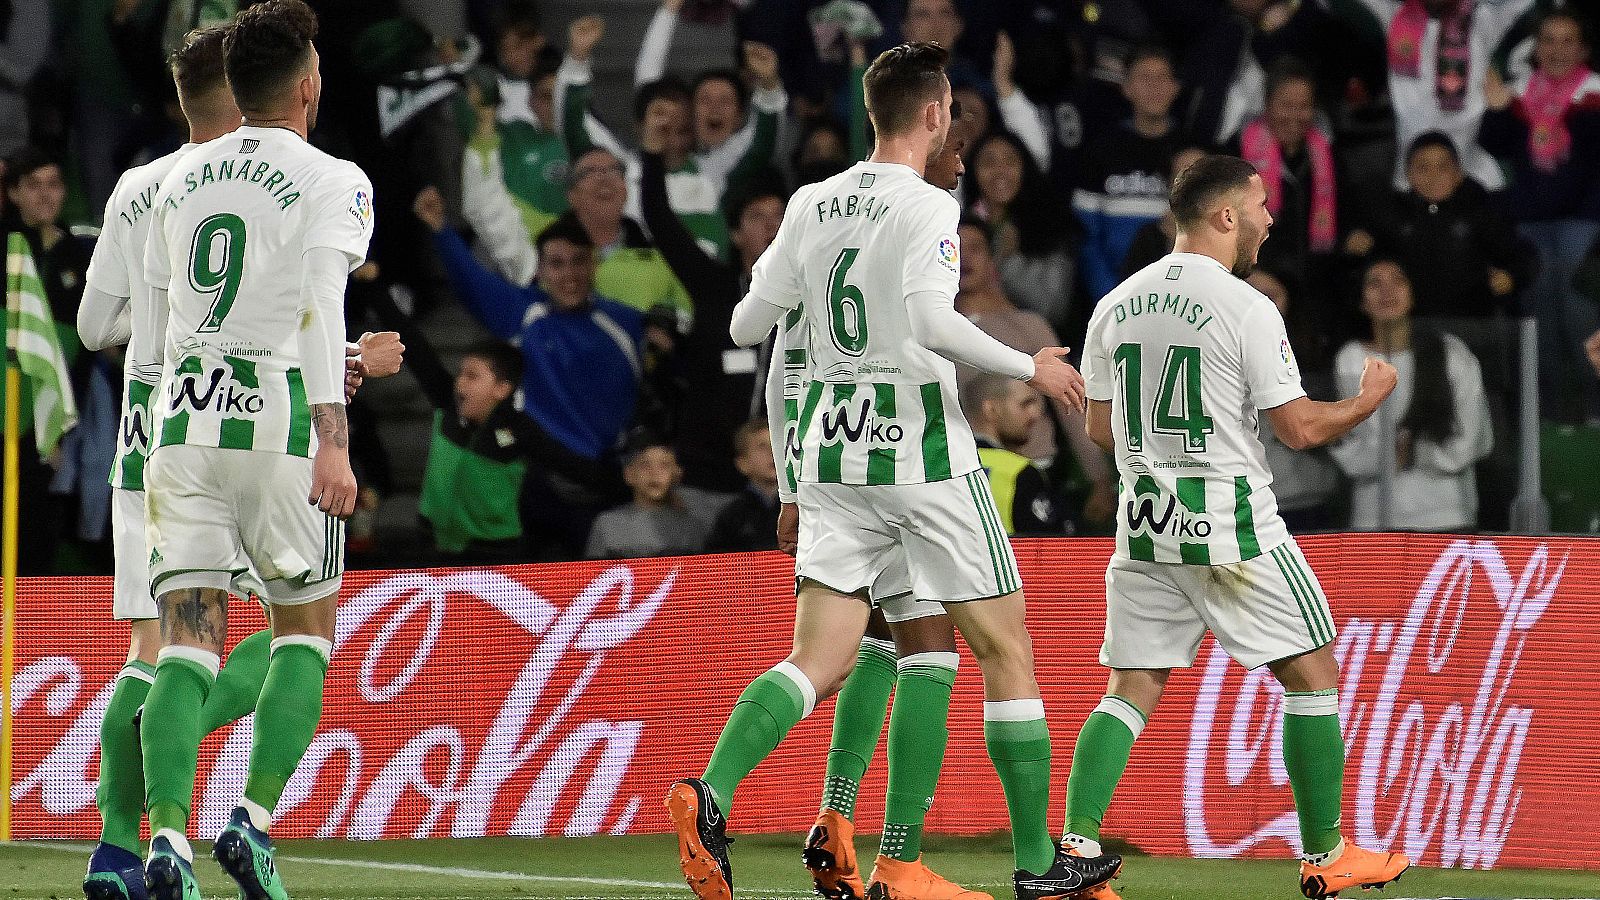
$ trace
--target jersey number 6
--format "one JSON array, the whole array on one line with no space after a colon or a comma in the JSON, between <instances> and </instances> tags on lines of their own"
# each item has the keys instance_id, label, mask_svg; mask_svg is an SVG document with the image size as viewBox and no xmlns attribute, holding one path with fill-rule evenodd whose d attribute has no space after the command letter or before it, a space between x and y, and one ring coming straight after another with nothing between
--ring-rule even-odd
<instances>
[{"instance_id":1,"label":"jersey number 6","mask_svg":"<svg viewBox=\"0 0 1600 900\"><path fill-rule=\"evenodd\" d=\"M196 330L201 333L217 332L234 304L241 281L246 242L245 224L239 216L231 213L219 213L206 218L197 227L192 245L189 272L190 286L199 294L216 294L205 321Z\"/></svg>"},{"instance_id":2,"label":"jersey number 6","mask_svg":"<svg viewBox=\"0 0 1600 900\"><path fill-rule=\"evenodd\" d=\"M861 356L868 342L867 314L863 295L859 288L846 281L848 271L855 261L860 252L859 248L848 247L841 250L833 265L830 275L828 306L833 342L840 351L851 356Z\"/></svg>"}]
</instances>

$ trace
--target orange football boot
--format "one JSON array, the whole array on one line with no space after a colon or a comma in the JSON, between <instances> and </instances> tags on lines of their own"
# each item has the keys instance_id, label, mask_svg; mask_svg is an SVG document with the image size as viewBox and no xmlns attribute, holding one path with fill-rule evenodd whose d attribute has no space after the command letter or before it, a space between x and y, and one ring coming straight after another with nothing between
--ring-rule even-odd
<instances>
[{"instance_id":1,"label":"orange football boot","mask_svg":"<svg viewBox=\"0 0 1600 900\"><path fill-rule=\"evenodd\" d=\"M1326 865L1318 866L1302 861L1300 869L1300 884L1303 895L1314 900L1336 897L1341 890L1358 887L1363 889L1381 887L1400 878L1410 865L1409 859L1403 854L1394 852L1373 852L1347 842L1341 855Z\"/></svg>"},{"instance_id":2,"label":"orange football boot","mask_svg":"<svg viewBox=\"0 0 1600 900\"><path fill-rule=\"evenodd\" d=\"M818 816L807 837L801 860L811 873L817 894L828 900L862 900L866 890L857 867L857 860L853 845L853 823L836 810L824 809Z\"/></svg>"},{"instance_id":3,"label":"orange football boot","mask_svg":"<svg viewBox=\"0 0 1600 900\"><path fill-rule=\"evenodd\" d=\"M968 889L949 881L930 870L920 859L908 862L878 855L866 895L866 900L994 900L990 894Z\"/></svg>"}]
</instances>

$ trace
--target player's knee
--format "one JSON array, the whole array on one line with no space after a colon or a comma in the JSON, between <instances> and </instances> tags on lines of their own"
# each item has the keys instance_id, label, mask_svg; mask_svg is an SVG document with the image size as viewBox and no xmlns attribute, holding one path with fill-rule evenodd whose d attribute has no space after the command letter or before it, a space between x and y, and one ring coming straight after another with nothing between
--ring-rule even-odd
<instances>
[{"instance_id":1,"label":"player's knee","mask_svg":"<svg viewBox=\"0 0 1600 900\"><path fill-rule=\"evenodd\" d=\"M853 653L846 659L842 657L834 658L839 654L817 653L804 653L797 651L789 656L786 661L798 668L811 682L815 690L819 702L837 693L842 687L854 667L855 657Z\"/></svg>"},{"instance_id":2,"label":"player's knee","mask_svg":"<svg viewBox=\"0 0 1600 900\"><path fill-rule=\"evenodd\" d=\"M980 667L987 677L990 673L1012 672L1032 674L1034 669L1034 659L1029 638L1025 633L1019 637L1009 640L988 640L969 644Z\"/></svg>"}]
</instances>

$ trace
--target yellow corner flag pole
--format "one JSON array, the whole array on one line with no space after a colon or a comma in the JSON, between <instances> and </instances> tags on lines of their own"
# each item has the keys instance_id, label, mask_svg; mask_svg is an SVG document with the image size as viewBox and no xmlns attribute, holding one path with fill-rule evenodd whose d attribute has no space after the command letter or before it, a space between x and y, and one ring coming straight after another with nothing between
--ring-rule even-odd
<instances>
[{"instance_id":1,"label":"yellow corner flag pole","mask_svg":"<svg viewBox=\"0 0 1600 900\"><path fill-rule=\"evenodd\" d=\"M3 625L0 629L0 841L9 841L11 837L12 754L14 731L12 708L12 684L15 662L15 628L17 599L19 474L20 459L19 424L21 377L14 359L8 352L5 371L4 436L4 484L3 525L0 529L0 583L3 587Z\"/></svg>"}]
</instances>

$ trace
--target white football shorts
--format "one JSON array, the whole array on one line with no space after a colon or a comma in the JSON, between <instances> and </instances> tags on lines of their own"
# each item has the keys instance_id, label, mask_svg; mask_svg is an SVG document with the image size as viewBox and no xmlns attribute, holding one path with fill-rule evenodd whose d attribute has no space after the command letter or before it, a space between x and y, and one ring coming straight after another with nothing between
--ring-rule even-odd
<instances>
[{"instance_id":1,"label":"white football shorts","mask_svg":"<svg viewBox=\"0 0 1600 900\"><path fill-rule=\"evenodd\" d=\"M984 473L979 471L947 480L923 484L866 486L805 482L799 484L800 528L796 575L848 594L871 588L898 562L906 567L911 595L930 604L960 602L1004 596L1021 589L1021 577Z\"/></svg>"},{"instance_id":2,"label":"white football shorts","mask_svg":"<svg viewBox=\"0 0 1600 900\"><path fill-rule=\"evenodd\" d=\"M1246 562L1212 566L1137 561L1114 556L1107 569L1106 629L1099 662L1110 668L1149 669L1181 668L1192 665L1206 631L1210 630L1232 658L1249 669L1314 650L1332 641L1336 633L1326 596L1293 538Z\"/></svg>"},{"instance_id":3,"label":"white football shorts","mask_svg":"<svg viewBox=\"0 0 1600 900\"><path fill-rule=\"evenodd\" d=\"M150 455L145 472L150 585L154 595L181 588L204 587L243 593L251 590L270 605L298 605L337 593L341 585L344 561L344 522L309 504L313 460L281 453L176 445L156 448Z\"/></svg>"},{"instance_id":4,"label":"white football shorts","mask_svg":"<svg viewBox=\"0 0 1600 900\"><path fill-rule=\"evenodd\" d=\"M919 600L912 591L909 571L905 561L904 551L893 553L890 564L868 590L868 594L874 606L882 611L887 622L896 623L945 614L944 605L935 601Z\"/></svg>"},{"instance_id":5,"label":"white football shorts","mask_svg":"<svg viewBox=\"0 0 1600 900\"><path fill-rule=\"evenodd\" d=\"M120 621L158 619L159 613L150 589L149 576L149 551L146 540L145 494L141 491L112 488L111 518L114 567L113 619Z\"/></svg>"}]
</instances>

